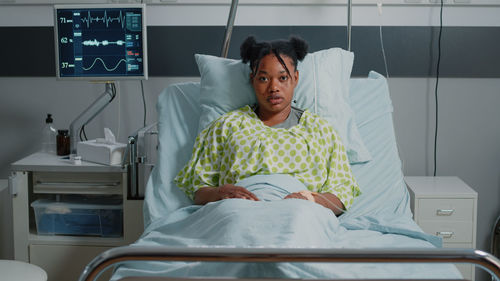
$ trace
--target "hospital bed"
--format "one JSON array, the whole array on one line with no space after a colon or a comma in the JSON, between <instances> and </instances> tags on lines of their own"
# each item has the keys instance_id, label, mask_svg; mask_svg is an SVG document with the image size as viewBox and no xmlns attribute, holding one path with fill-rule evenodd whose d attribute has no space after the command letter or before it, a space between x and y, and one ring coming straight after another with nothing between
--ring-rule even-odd
<instances>
[{"instance_id":1,"label":"hospital bed","mask_svg":"<svg viewBox=\"0 0 500 281\"><path fill-rule=\"evenodd\" d=\"M290 248L276 247L243 247L238 243L225 245L217 244L215 248L203 243L208 241L194 239L191 233L201 231L206 226L198 224L204 219L211 218L201 216L196 219L189 219L198 210L175 185L172 180L175 175L189 159L200 119L200 83L175 84L167 88L159 97L157 106L159 114L158 128L159 150L158 162L152 173L146 190L145 211L146 231L136 243L128 247L113 249L96 258L83 273L81 280L92 280L96 275L95 269L102 270L116 262L123 263L114 274L116 280L140 276L141 280L147 277L158 276L177 278L196 276L200 273L220 273L227 266L219 262L228 261L238 264L223 277L240 276L241 272L260 270L266 273L265 277L273 277L275 262L289 262L293 266L280 269L277 277L288 277L283 273L291 272L292 278L327 278L330 273L342 271L342 273L331 274L330 278L406 278L417 279L430 278L461 279L460 274L452 264L426 265L404 264L411 261L424 262L474 262L497 276L500 272L499 262L492 255L471 249L465 250L436 249L440 244L440 238L425 234L413 221L409 206L409 196L403 179L392 120L392 106L386 80L383 76L372 71L367 78L352 78L349 82L349 101L356 118L356 124L372 157L371 161L361 164L353 164L352 169L364 193L356 201L351 210L339 217L339 227L335 234L338 238L337 244L329 248L318 246L308 248L294 247ZM331 265L325 268L322 262L344 262L338 267ZM256 266L256 261L270 264L269 268ZM213 272L204 267L208 264L199 261L210 261L210 268L218 268ZM303 271L311 270L317 274L297 274ZM391 266L387 264L375 265L382 262L398 262ZM150 260L171 261L165 264ZM245 264L250 264L252 269L245 269ZM262 235L263 229L259 229L256 233ZM352 264L356 261L364 262L360 264ZM247 278L259 277L251 274Z\"/></svg>"},{"instance_id":2,"label":"hospital bed","mask_svg":"<svg viewBox=\"0 0 500 281\"><path fill-rule=\"evenodd\" d=\"M363 192L355 201L351 209L338 218L316 204L302 200L273 202L254 208L255 203L237 199L225 200L197 207L175 186L173 179L190 157L193 145L202 123L209 121L205 113L231 97L209 97L204 92L212 81L207 81L201 67L221 63L239 67L235 61L197 56L202 78L200 83L186 83L171 85L160 94L158 101L158 161L151 173L145 193L144 217L146 226L143 236L132 245L109 250L94 259L82 273L80 280L94 280L101 271L119 264L113 275L113 280L184 280L188 278L229 278L260 279L264 278L295 279L442 279L447 280L462 279L453 263L473 262L498 278L500 274L500 262L490 254L471 249L440 249L441 238L424 233L413 220L409 205L409 196L404 181L392 121L392 105L386 79L376 72L370 72L366 78L353 78L339 83L348 90L345 106L353 114L347 123L355 127L370 157L369 161L353 161L352 170ZM329 104L321 102L323 83L337 82L338 77L320 77L320 73L312 78L312 96L299 96L299 103L308 104L307 108L321 115L321 107ZM224 236L229 231L224 224L215 224L219 220L224 221L232 209L245 214L244 208L261 214L262 221L243 221L230 230L240 235ZM248 185L278 186L289 183L285 177L262 177ZM312 62L316 68L324 60L318 59ZM306 71L300 73L302 83ZM243 104L249 101L239 100Z\"/></svg>"}]
</instances>

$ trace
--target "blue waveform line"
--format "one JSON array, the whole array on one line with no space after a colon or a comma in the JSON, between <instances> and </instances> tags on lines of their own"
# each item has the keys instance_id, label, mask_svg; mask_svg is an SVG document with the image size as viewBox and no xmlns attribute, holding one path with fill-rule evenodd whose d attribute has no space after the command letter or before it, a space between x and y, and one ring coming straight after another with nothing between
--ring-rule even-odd
<instances>
[{"instance_id":1,"label":"blue waveform line","mask_svg":"<svg viewBox=\"0 0 500 281\"><path fill-rule=\"evenodd\" d=\"M86 46L95 46L99 47L101 45L105 46L110 45L116 45L120 46L125 44L126 42L122 40L114 41L102 40L104 41L99 41L96 39L92 39L94 40L87 40L83 41L83 45Z\"/></svg>"},{"instance_id":2,"label":"blue waveform line","mask_svg":"<svg viewBox=\"0 0 500 281\"><path fill-rule=\"evenodd\" d=\"M122 11L120 11L119 15L116 17L109 17L107 16L107 12L105 9L104 14L104 16L100 18L101 17L92 17L89 10L87 13L89 15L86 17L81 17L81 22L86 24L88 29L89 28L91 23L94 21L98 22L101 21L106 24L106 27L109 27L109 23L115 21L119 23L121 23L122 29L124 28L125 24L125 16L122 15Z\"/></svg>"},{"instance_id":3,"label":"blue waveform line","mask_svg":"<svg viewBox=\"0 0 500 281\"><path fill-rule=\"evenodd\" d=\"M86 68L82 66L83 70L87 71L93 68L95 64L98 60L101 61L101 62L106 70L106 71L111 72L117 69L119 65L123 62L126 63L126 60L124 59L120 59L120 61L112 68L108 68L105 63L102 59L98 57L98 58L95 59L90 67Z\"/></svg>"}]
</instances>

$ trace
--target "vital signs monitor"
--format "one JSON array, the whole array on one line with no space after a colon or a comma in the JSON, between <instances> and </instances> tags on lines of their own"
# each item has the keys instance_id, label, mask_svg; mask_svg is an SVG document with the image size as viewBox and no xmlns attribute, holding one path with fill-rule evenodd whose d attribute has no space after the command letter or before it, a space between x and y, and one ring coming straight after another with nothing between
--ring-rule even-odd
<instances>
[{"instance_id":1,"label":"vital signs monitor","mask_svg":"<svg viewBox=\"0 0 500 281\"><path fill-rule=\"evenodd\" d=\"M145 9L145 4L121 4L119 5L56 5L54 10L55 18L55 26L56 74L58 79L108 80L123 79L147 79L147 55Z\"/></svg>"}]
</instances>

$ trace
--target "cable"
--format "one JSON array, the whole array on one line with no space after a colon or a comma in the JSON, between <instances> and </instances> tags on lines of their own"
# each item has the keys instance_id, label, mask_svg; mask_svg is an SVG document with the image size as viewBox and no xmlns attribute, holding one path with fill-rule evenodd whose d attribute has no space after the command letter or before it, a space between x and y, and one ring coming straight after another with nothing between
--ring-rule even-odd
<instances>
[{"instance_id":1,"label":"cable","mask_svg":"<svg viewBox=\"0 0 500 281\"><path fill-rule=\"evenodd\" d=\"M438 55L436 68L436 72L435 95L435 123L434 146L434 165L433 176L436 176L437 166L437 148L438 126L438 111L439 107L438 102L438 89L440 72L441 50L441 44L443 24L443 12L444 0L440 0L440 22L438 38Z\"/></svg>"},{"instance_id":2,"label":"cable","mask_svg":"<svg viewBox=\"0 0 500 281\"><path fill-rule=\"evenodd\" d=\"M85 125L83 125L80 130L80 134L79 132L80 137L80 141L87 141L88 139L86 135L85 129ZM82 136L83 133L83 138Z\"/></svg>"},{"instance_id":3,"label":"cable","mask_svg":"<svg viewBox=\"0 0 500 281\"><path fill-rule=\"evenodd\" d=\"M112 88L113 92L113 96L116 96L118 96L118 113L118 118L117 131L116 139L118 140L120 135L121 125L121 95L118 95L118 91L117 90L114 82L113 81Z\"/></svg>"},{"instance_id":4,"label":"cable","mask_svg":"<svg viewBox=\"0 0 500 281\"><path fill-rule=\"evenodd\" d=\"M380 19L379 28L379 35L381 47L385 69L386 75L387 80L389 77L387 61L386 57L384 44L383 40L382 23L382 4L380 1L377 5Z\"/></svg>"},{"instance_id":5,"label":"cable","mask_svg":"<svg viewBox=\"0 0 500 281\"><path fill-rule=\"evenodd\" d=\"M386 56L384 43L383 39L382 24L382 2L378 2L380 3L377 3L378 13L380 18L379 25L379 35L384 64L385 68L386 75L386 79L387 79L391 78L389 76L387 60ZM405 162L403 158L402 156L401 158L401 151L400 146L398 141L397 144L397 150L398 156L401 162L401 170L404 171L405 169ZM388 84L387 82L387 86L389 86Z\"/></svg>"},{"instance_id":6,"label":"cable","mask_svg":"<svg viewBox=\"0 0 500 281\"><path fill-rule=\"evenodd\" d=\"M145 97L144 91L143 80L140 80L141 85L141 89L143 102L143 109L144 113L143 120L143 127L145 127L147 122L146 121L147 111ZM141 0L141 3L144 3L144 0Z\"/></svg>"},{"instance_id":7,"label":"cable","mask_svg":"<svg viewBox=\"0 0 500 281\"><path fill-rule=\"evenodd\" d=\"M116 90L115 82L111 82L110 85L111 83L112 96L109 102L110 104L113 101L116 96L117 91Z\"/></svg>"},{"instance_id":8,"label":"cable","mask_svg":"<svg viewBox=\"0 0 500 281\"><path fill-rule=\"evenodd\" d=\"M147 110L145 96L143 82L143 80L141 80L141 88L143 104L143 114L144 112L143 119L143 127L145 127L147 122L146 123Z\"/></svg>"},{"instance_id":9,"label":"cable","mask_svg":"<svg viewBox=\"0 0 500 281\"><path fill-rule=\"evenodd\" d=\"M379 32L380 40L381 44L382 52L384 63L386 73L386 77L388 80L389 76L387 62L385 51L385 47L384 47L382 31L382 27L380 24L379 28Z\"/></svg>"}]
</instances>

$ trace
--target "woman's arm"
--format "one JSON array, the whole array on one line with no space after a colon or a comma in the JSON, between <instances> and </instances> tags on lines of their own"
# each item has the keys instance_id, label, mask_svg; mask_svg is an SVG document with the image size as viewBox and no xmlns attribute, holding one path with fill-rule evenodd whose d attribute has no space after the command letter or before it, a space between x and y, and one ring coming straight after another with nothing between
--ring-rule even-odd
<instances>
[{"instance_id":1,"label":"woman's arm","mask_svg":"<svg viewBox=\"0 0 500 281\"><path fill-rule=\"evenodd\" d=\"M198 205L204 205L210 202L218 201L223 199L236 198L251 200L256 201L260 201L254 194L243 187L237 186L231 184L227 184L222 186L216 187L202 187L197 190L194 195L194 203Z\"/></svg>"},{"instance_id":2,"label":"woman's arm","mask_svg":"<svg viewBox=\"0 0 500 281\"><path fill-rule=\"evenodd\" d=\"M331 193L317 193L313 192L312 195L316 203L317 203L333 211L336 216L338 216L342 214L345 210L345 206L337 196Z\"/></svg>"},{"instance_id":3,"label":"woman's arm","mask_svg":"<svg viewBox=\"0 0 500 281\"><path fill-rule=\"evenodd\" d=\"M331 210L337 216L341 215L345 210L344 204L340 200L337 196L331 193L323 193L311 192L307 190L298 192L292 193L286 196L284 199L291 199L291 198L307 200L312 201L325 207L326 208Z\"/></svg>"}]
</instances>

